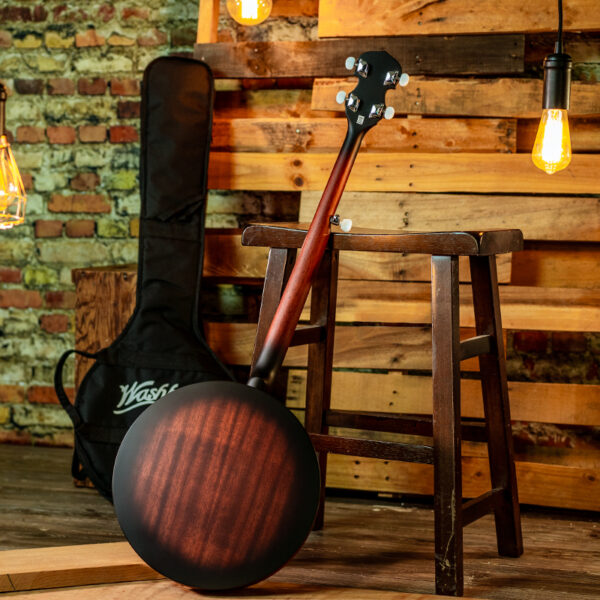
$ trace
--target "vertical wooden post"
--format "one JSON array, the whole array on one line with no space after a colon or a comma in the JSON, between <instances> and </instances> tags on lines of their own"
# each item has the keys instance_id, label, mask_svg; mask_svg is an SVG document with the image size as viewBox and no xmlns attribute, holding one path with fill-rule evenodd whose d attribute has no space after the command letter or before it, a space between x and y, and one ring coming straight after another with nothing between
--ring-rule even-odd
<instances>
[{"instance_id":1,"label":"vertical wooden post","mask_svg":"<svg viewBox=\"0 0 600 600\"><path fill-rule=\"evenodd\" d=\"M338 250L326 250L313 282L312 287L310 323L326 327L324 334L319 343L309 344L307 373L306 410L305 426L308 433L327 434L328 429L324 421L324 414L330 407L336 306L339 254ZM319 461L321 476L321 495L318 510L313 529L323 528L326 479L327 452L319 452Z\"/></svg>"},{"instance_id":2,"label":"vertical wooden post","mask_svg":"<svg viewBox=\"0 0 600 600\"><path fill-rule=\"evenodd\" d=\"M461 596L463 592L463 551L462 506L460 402L460 360L458 262L458 256L432 256L432 358L433 404L434 477L435 561L436 594Z\"/></svg>"},{"instance_id":3,"label":"vertical wooden post","mask_svg":"<svg viewBox=\"0 0 600 600\"><path fill-rule=\"evenodd\" d=\"M215 43L217 40L219 13L219 0L199 0L199 10L196 43Z\"/></svg>"}]
</instances>

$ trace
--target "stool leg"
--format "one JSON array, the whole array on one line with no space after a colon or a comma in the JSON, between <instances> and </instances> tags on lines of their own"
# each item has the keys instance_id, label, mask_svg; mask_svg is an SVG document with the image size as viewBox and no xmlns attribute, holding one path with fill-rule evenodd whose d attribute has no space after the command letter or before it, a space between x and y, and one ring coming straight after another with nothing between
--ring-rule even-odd
<instances>
[{"instance_id":1,"label":"stool leg","mask_svg":"<svg viewBox=\"0 0 600 600\"><path fill-rule=\"evenodd\" d=\"M516 557L522 555L523 547L514 456L506 371L495 256L472 256L470 262L477 335L491 335L496 339L497 353L479 356L486 424L488 436L488 449L492 488L504 489L503 500L500 506L495 512L495 517L498 551L500 555Z\"/></svg>"},{"instance_id":2,"label":"stool leg","mask_svg":"<svg viewBox=\"0 0 600 600\"><path fill-rule=\"evenodd\" d=\"M254 346L251 365L251 373L262 348L266 334L272 321L277 308L284 288L294 263L297 249L271 248L269 254L263 289L257 329Z\"/></svg>"},{"instance_id":3,"label":"stool leg","mask_svg":"<svg viewBox=\"0 0 600 600\"><path fill-rule=\"evenodd\" d=\"M463 551L460 406L460 349L459 324L458 256L432 256L432 352L433 408L434 483L435 555L436 594L461 596L463 592Z\"/></svg>"},{"instance_id":4,"label":"stool leg","mask_svg":"<svg viewBox=\"0 0 600 600\"><path fill-rule=\"evenodd\" d=\"M324 414L330 407L332 370L335 324L335 317L338 269L338 251L331 251L327 250L319 267L312 285L310 324L325 325L325 336L317 343L309 345L308 358L306 404L306 417L305 426L309 433L327 433L328 428L325 424ZM327 457L327 452L319 452L319 460L321 475L321 494L318 513L315 520L314 529L319 529L323 528Z\"/></svg>"}]
</instances>

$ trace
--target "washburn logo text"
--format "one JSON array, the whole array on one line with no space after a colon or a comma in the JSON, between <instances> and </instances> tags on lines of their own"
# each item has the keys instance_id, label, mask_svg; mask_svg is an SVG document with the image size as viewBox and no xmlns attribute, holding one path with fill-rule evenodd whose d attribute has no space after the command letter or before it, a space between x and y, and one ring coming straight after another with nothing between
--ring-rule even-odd
<instances>
[{"instance_id":1,"label":"washburn logo text","mask_svg":"<svg viewBox=\"0 0 600 600\"><path fill-rule=\"evenodd\" d=\"M171 385L167 383L155 387L154 379L142 382L136 382L126 385L120 385L122 395L120 400L112 414L121 414L132 410L144 405L148 405L153 403L160 398L178 388L180 384L176 383Z\"/></svg>"}]
</instances>

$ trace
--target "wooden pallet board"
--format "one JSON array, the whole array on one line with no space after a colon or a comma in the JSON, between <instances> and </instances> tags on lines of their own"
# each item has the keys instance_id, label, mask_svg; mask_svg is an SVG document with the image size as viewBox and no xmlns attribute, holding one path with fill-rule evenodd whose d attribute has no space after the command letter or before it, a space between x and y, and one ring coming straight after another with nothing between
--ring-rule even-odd
<instances>
[{"instance_id":1,"label":"wooden pallet board","mask_svg":"<svg viewBox=\"0 0 600 600\"><path fill-rule=\"evenodd\" d=\"M333 375L331 406L335 409L431 415L432 411L432 378L426 375L417 375L395 371L383 373L348 372L334 370ZM509 381L508 385L512 420L570 425L600 426L600 386L575 384ZM480 381L464 378L461 382L461 408L463 417L479 419L484 417ZM290 369L288 376L287 405L291 408L296 409L305 407L306 370Z\"/></svg>"},{"instance_id":2,"label":"wooden pallet board","mask_svg":"<svg viewBox=\"0 0 600 600\"><path fill-rule=\"evenodd\" d=\"M319 37L359 36L416 35L513 32L535 32L556 31L556 3L551 0L541 0L531 3L524 3L519 0L506 0L500 4L492 0L479 0L474 4L468 0L421 0L399 3L382 0L328 0L319 2ZM579 31L600 30L600 18L595 0L565 0L564 29Z\"/></svg>"},{"instance_id":3,"label":"wooden pallet board","mask_svg":"<svg viewBox=\"0 0 600 600\"><path fill-rule=\"evenodd\" d=\"M516 467L520 503L588 510L600 510L600 470L576 467L523 462L516 461ZM392 493L401 493L431 495L433 491L433 469L430 465L336 455L331 455L328 460L327 485L334 488L386 491ZM475 457L463 457L463 497L475 497L490 489L489 468L487 459Z\"/></svg>"},{"instance_id":4,"label":"wooden pallet board","mask_svg":"<svg viewBox=\"0 0 600 600\"><path fill-rule=\"evenodd\" d=\"M434 36L424 39L391 37L385 38L342 39L310 41L240 42L196 44L193 56L208 63L216 78L287 78L310 77L345 77L348 72L345 67L345 61L348 56L355 56L369 50L384 48L399 61L405 71L416 74L493 74L522 73L524 69L524 35L485 36L476 35L454 37Z\"/></svg>"},{"instance_id":5,"label":"wooden pallet board","mask_svg":"<svg viewBox=\"0 0 600 600\"><path fill-rule=\"evenodd\" d=\"M427 78L415 75L406 87L400 87L386 94L386 103L394 108L397 114L477 116L486 117L513 117L539 119L541 112L542 90L543 82L537 79L515 78L492 78L488 79L474 78ZM336 94L340 89L348 93L356 86L355 80L341 79L319 79L314 82L312 98L312 110L344 111L344 107L336 103ZM571 88L571 100L569 115L596 116L600 115L600 96L598 92L598 84L573 81Z\"/></svg>"},{"instance_id":6,"label":"wooden pallet board","mask_svg":"<svg viewBox=\"0 0 600 600\"><path fill-rule=\"evenodd\" d=\"M143 562L127 542L115 542L111 543L12 550L0 552L0 577L8 580L10 587L1 591L21 591L100 584L104 583L161 579L163 577Z\"/></svg>"},{"instance_id":7,"label":"wooden pallet board","mask_svg":"<svg viewBox=\"0 0 600 600\"><path fill-rule=\"evenodd\" d=\"M569 126L572 148L572 152L600 152L600 119L596 118L574 118L570 114ZM517 132L517 150L520 152L531 152L539 126L539 118L537 119L523 119L518 121Z\"/></svg>"},{"instance_id":8,"label":"wooden pallet board","mask_svg":"<svg viewBox=\"0 0 600 600\"><path fill-rule=\"evenodd\" d=\"M388 229L420 231L444 231L507 228L521 229L525 239L560 241L600 241L600 204L595 197L544 196L456 194L345 192L339 206L339 212L342 218L351 218L355 226L371 228L380 227L383 222ZM320 199L320 193L302 192L299 219L304 222L309 222Z\"/></svg>"},{"instance_id":9,"label":"wooden pallet board","mask_svg":"<svg viewBox=\"0 0 600 600\"><path fill-rule=\"evenodd\" d=\"M596 175L600 168L600 155L574 155L569 168L549 176L533 166L530 154L483 154L471 153L437 154L421 153L417 154L368 152L359 154L346 186L347 191L472 192L476 193L593 194L600 194L600 181ZM210 157L208 187L216 190L281 191L315 191L324 189L337 155L326 153L289 153L213 152Z\"/></svg>"},{"instance_id":10,"label":"wooden pallet board","mask_svg":"<svg viewBox=\"0 0 600 600\"><path fill-rule=\"evenodd\" d=\"M398 118L390 121L385 128L374 128L361 144L361 151L408 152L514 152L516 148L516 119L406 119ZM333 152L338 150L346 134L347 122L345 118L236 118L226 119L218 117L213 120L212 142L211 149L215 151L264 152Z\"/></svg>"},{"instance_id":11,"label":"wooden pallet board","mask_svg":"<svg viewBox=\"0 0 600 600\"><path fill-rule=\"evenodd\" d=\"M507 329L540 330L552 330L584 332L600 331L600 289L556 288L547 288L516 286L500 286L500 295L503 327ZM410 323L419 324L431 322L431 286L426 283L344 280L339 282L335 321L343 323ZM460 324L464 327L475 327L471 285L460 285ZM304 310L302 318L308 319L310 302Z\"/></svg>"}]
</instances>

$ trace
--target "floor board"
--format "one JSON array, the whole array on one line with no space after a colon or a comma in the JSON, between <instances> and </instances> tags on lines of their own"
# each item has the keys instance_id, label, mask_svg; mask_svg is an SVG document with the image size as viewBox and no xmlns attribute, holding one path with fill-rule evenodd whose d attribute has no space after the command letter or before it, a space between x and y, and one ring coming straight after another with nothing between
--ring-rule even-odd
<instances>
[{"instance_id":1,"label":"floor board","mask_svg":"<svg viewBox=\"0 0 600 600\"><path fill-rule=\"evenodd\" d=\"M313 533L296 557L269 581L294 584L370 588L417 594L433 594L433 515L430 508L393 502L340 498L330 498L326 508L326 529ZM465 595L477 598L527 600L600 599L600 523L596 514L527 509L523 511L524 554L520 559L500 558L496 552L493 518L487 517L465 528ZM0 445L0 549L12 549L119 541L123 539L110 504L92 490L74 487L69 473L71 450Z\"/></svg>"}]
</instances>

